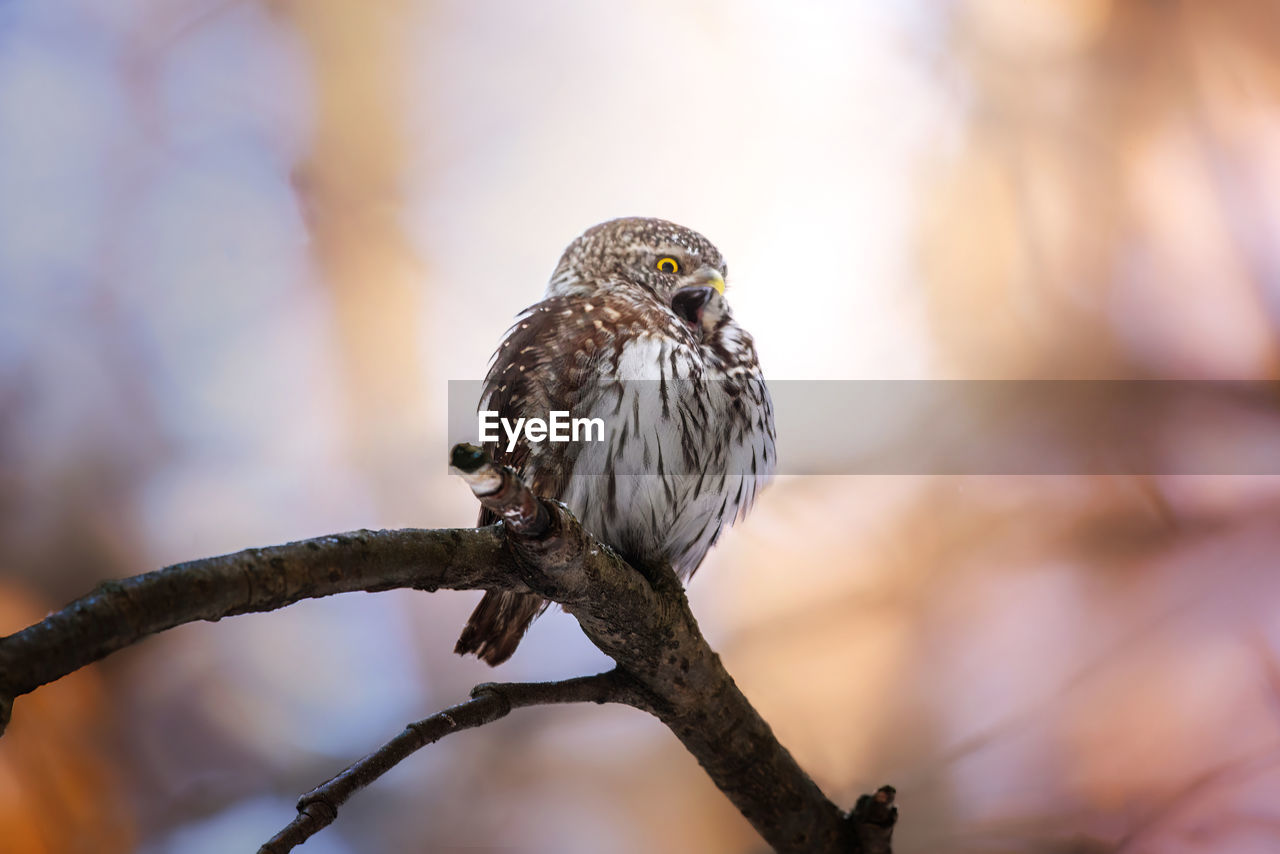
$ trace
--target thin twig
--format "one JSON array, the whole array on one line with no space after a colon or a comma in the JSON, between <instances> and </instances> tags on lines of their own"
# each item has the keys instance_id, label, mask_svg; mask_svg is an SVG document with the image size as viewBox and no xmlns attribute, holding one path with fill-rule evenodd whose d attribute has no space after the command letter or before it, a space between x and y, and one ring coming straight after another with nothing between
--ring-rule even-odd
<instances>
[{"instance_id":1,"label":"thin twig","mask_svg":"<svg viewBox=\"0 0 1280 854\"><path fill-rule=\"evenodd\" d=\"M898 811L895 805L896 791L893 786L883 786L873 795L863 795L859 797L854 809L850 813L847 819L852 826L854 835L858 841L858 854L891 854L891 846L892 834L898 818Z\"/></svg>"},{"instance_id":2,"label":"thin twig","mask_svg":"<svg viewBox=\"0 0 1280 854\"><path fill-rule=\"evenodd\" d=\"M293 821L260 848L258 854L284 854L302 843L335 820L340 806L354 793L370 784L413 753L451 733L484 725L505 717L513 709L536 705L582 702L621 702L634 704L635 696L627 687L625 680L614 670L590 676L546 683L488 683L476 686L471 693L471 699L407 726L401 733L377 750L354 763L334 777L301 796L297 804L298 814Z\"/></svg>"}]
</instances>

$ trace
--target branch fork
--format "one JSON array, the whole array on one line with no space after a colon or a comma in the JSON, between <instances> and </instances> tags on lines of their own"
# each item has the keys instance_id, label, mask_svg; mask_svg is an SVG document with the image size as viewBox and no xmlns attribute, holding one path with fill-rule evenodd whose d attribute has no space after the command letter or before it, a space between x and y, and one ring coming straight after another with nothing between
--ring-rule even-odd
<instances>
[{"instance_id":1,"label":"branch fork","mask_svg":"<svg viewBox=\"0 0 1280 854\"><path fill-rule=\"evenodd\" d=\"M657 716L673 733L775 851L811 854L891 854L891 835L898 815L891 786L862 797L847 815L830 802L782 745L742 693L701 634L678 581L668 566L641 573L583 530L564 505L538 498L511 469L493 464L479 447L459 444L450 455L451 467L503 523L476 529L361 531L194 561L104 585L37 624L0 640L0 734L16 698L146 636L187 622L276 609L303 599L354 591L464 589L535 592L558 603L577 619L586 635L617 664L608 672L550 683L487 683L475 686L469 700L409 725L389 742L298 799L298 816L260 849L260 854L283 854L333 822L345 800L417 750L455 731L482 726L526 706L576 702L623 703Z\"/></svg>"}]
</instances>

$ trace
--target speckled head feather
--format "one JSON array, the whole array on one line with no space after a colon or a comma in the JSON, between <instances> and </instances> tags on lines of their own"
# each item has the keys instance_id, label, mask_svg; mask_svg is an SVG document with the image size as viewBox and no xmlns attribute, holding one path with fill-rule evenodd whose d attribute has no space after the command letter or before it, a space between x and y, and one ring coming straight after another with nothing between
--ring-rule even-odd
<instances>
[{"instance_id":1,"label":"speckled head feather","mask_svg":"<svg viewBox=\"0 0 1280 854\"><path fill-rule=\"evenodd\" d=\"M691 273L714 271L727 280L727 269L719 250L698 232L662 219L629 217L611 220L589 228L566 248L548 284L547 296L578 294L621 285L641 286L656 294L670 296ZM678 273L668 273L658 270L658 261L665 257L673 258L678 264Z\"/></svg>"}]
</instances>

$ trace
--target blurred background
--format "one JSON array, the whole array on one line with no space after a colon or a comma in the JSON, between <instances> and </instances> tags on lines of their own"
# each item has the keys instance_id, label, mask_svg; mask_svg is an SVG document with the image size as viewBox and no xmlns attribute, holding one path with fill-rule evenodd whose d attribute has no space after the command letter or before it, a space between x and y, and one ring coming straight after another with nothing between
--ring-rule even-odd
<instances>
[{"instance_id":1,"label":"blurred background","mask_svg":"<svg viewBox=\"0 0 1280 854\"><path fill-rule=\"evenodd\" d=\"M853 2L463 2L459 0L0 0L0 634L18 630L97 583L186 559L361 527L472 525L477 505L444 467L447 380L478 379L513 314L537 298L563 247L586 226L618 215L661 215L703 231L729 258L732 302L773 379L1069 378L1278 379L1280 364L1280 7L1270 0L857 0ZM900 791L899 852L1243 853L1280 851L1280 478L1143 476L782 477L710 556L689 589L706 635L785 745L840 805L887 781ZM0 848L18 853L251 851L289 821L296 797L417 719L464 698L475 682L587 674L608 665L565 614L549 613L497 674L450 649L479 592L345 596L171 631L21 699L0 750ZM662 725L631 709L531 709L426 749L350 802L307 852L758 852L761 842ZM1223 412L1170 417L1165 455L1205 432ZM1274 437L1280 408L1250 422Z\"/></svg>"}]
</instances>

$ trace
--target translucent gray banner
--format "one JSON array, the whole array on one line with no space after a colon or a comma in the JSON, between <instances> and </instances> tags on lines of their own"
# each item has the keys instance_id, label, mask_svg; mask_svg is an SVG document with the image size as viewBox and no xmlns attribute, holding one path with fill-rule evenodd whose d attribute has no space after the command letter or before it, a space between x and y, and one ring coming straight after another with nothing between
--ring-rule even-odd
<instances>
[{"instance_id":1,"label":"translucent gray banner","mask_svg":"<svg viewBox=\"0 0 1280 854\"><path fill-rule=\"evenodd\" d=\"M773 381L769 383L777 431L777 474L808 475L888 474L939 475L1217 474L1222 475L1280 474L1280 383L1245 381ZM544 421L558 420L568 448L578 449L602 431L606 440L628 420L628 432L658 429L663 399L676 400L685 389L650 381L634 381L619 392L625 399L644 401L643 407L612 411L537 413ZM476 412L482 386L478 380L449 382L449 442L478 442L481 424ZM597 416L605 422L588 438L580 425L576 443L572 437L572 419ZM506 445L510 435L490 419L490 434ZM607 472L595 461L574 474L599 475ZM655 468L639 466L629 474L657 473ZM578 454L583 461L602 459L602 454ZM728 470L723 474L750 474L745 470ZM749 465L738 458L735 469Z\"/></svg>"}]
</instances>

